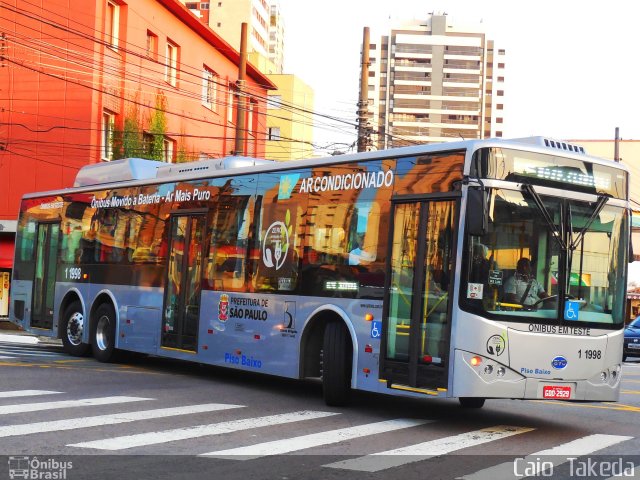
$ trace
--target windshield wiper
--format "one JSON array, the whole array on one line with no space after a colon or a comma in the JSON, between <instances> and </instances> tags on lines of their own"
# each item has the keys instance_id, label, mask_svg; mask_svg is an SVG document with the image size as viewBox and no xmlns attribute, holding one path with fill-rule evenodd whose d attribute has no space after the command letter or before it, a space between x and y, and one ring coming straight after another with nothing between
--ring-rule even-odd
<instances>
[{"instance_id":1,"label":"windshield wiper","mask_svg":"<svg viewBox=\"0 0 640 480\"><path fill-rule=\"evenodd\" d=\"M540 197L531 184L523 184L523 190L530 195L546 223L552 235L556 240L563 251L567 251L567 246L564 240L564 236L561 231L558 230L548 210L542 201ZM565 222L561 222L562 226Z\"/></svg>"},{"instance_id":2,"label":"windshield wiper","mask_svg":"<svg viewBox=\"0 0 640 480\"><path fill-rule=\"evenodd\" d=\"M573 251L579 245L587 231L592 224L598 216L606 204L610 196L601 195L598 197L598 201L590 217L585 224L578 234L575 240L571 243L570 247Z\"/></svg>"},{"instance_id":3,"label":"windshield wiper","mask_svg":"<svg viewBox=\"0 0 640 480\"><path fill-rule=\"evenodd\" d=\"M560 228L557 227L550 214L539 195L531 184L523 184L522 188L533 200L536 206L547 225L550 232L560 247L561 251L565 252L567 261L566 268L566 285L563 289L567 293L571 279L571 270L574 250L581 244L585 235L608 201L609 196L599 194L597 203L589 218L574 238L573 217L570 202L565 209L561 207L560 212ZM577 283L580 285L580 278Z\"/></svg>"}]
</instances>

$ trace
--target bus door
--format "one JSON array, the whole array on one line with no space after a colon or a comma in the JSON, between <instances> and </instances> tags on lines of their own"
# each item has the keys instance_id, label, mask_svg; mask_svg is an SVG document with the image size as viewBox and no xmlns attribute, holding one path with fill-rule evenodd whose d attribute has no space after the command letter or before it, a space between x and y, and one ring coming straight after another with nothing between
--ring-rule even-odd
<instances>
[{"instance_id":1,"label":"bus door","mask_svg":"<svg viewBox=\"0 0 640 480\"><path fill-rule=\"evenodd\" d=\"M53 324L55 287L57 270L57 259L60 228L60 223L39 223L37 227L35 251L35 264L32 297L32 303L31 326L36 328L51 329Z\"/></svg>"},{"instance_id":2,"label":"bus door","mask_svg":"<svg viewBox=\"0 0 640 480\"><path fill-rule=\"evenodd\" d=\"M200 310L200 301L202 281L203 251L205 239L205 223L206 217L204 213L181 213L170 216L169 258L166 275L161 341L161 347L197 352L197 340Z\"/></svg>"},{"instance_id":3,"label":"bus door","mask_svg":"<svg viewBox=\"0 0 640 480\"><path fill-rule=\"evenodd\" d=\"M454 199L426 199L418 201L395 203L392 209L393 224L392 228L383 321L380 374L389 386L400 385L420 389L447 388L450 334L451 301L453 282L455 243L454 223L458 204Z\"/></svg>"}]
</instances>

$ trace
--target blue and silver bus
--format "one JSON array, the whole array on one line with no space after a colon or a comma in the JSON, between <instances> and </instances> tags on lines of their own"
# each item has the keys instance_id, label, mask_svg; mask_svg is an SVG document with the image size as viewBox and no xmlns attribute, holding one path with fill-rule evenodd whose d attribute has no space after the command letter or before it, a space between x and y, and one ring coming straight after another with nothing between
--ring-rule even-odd
<instances>
[{"instance_id":1,"label":"blue and silver bus","mask_svg":"<svg viewBox=\"0 0 640 480\"><path fill-rule=\"evenodd\" d=\"M466 407L481 407L486 398L616 401L620 388L630 216L628 171L620 164L588 156L579 145L534 136L515 140L491 139L418 146L283 163L237 157L174 165L133 158L87 166L79 171L73 188L24 196L17 229L10 318L27 331L61 339L69 355L91 354L101 362L113 361L122 350L298 379L320 378L328 405L346 404L351 390L423 397L456 397Z\"/></svg>"}]
</instances>

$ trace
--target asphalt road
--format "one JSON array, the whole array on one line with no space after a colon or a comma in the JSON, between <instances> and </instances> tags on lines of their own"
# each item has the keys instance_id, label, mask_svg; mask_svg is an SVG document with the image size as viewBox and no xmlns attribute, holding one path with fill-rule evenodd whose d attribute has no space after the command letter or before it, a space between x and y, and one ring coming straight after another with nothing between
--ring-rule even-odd
<instances>
[{"instance_id":1,"label":"asphalt road","mask_svg":"<svg viewBox=\"0 0 640 480\"><path fill-rule=\"evenodd\" d=\"M320 385L153 358L135 358L127 363L101 364L90 358L68 358L57 345L0 343L0 456L0 479L35 472L42 478L84 479L173 478L242 479L426 479L581 478L640 478L640 361L627 362L623 369L622 395L619 404L489 400L481 410L463 410L455 400L426 399L422 401L356 393L349 408L331 408L323 404Z\"/></svg>"}]
</instances>

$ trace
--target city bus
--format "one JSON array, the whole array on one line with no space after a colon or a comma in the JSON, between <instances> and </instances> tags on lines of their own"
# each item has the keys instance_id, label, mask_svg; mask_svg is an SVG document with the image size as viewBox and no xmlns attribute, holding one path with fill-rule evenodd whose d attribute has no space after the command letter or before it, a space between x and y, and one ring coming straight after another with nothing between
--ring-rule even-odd
<instances>
[{"instance_id":1,"label":"city bus","mask_svg":"<svg viewBox=\"0 0 640 480\"><path fill-rule=\"evenodd\" d=\"M321 379L326 404L345 405L352 390L418 397L458 398L463 407L480 408L487 398L616 401L619 396L631 214L628 199L628 170L621 164L588 156L581 146L541 137L471 140L280 163L237 156L176 165L131 158L86 166L79 171L73 188L23 196L17 228L10 311L11 320L29 332L60 339L70 356L92 355L100 362L113 361L125 351L299 379Z\"/></svg>"}]
</instances>

